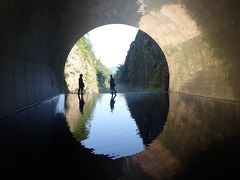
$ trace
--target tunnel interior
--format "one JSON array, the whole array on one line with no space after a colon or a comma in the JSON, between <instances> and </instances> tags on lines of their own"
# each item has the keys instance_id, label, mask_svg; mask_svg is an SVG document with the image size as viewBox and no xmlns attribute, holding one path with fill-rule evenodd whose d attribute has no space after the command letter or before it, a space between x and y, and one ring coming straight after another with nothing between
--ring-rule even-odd
<instances>
[{"instance_id":1,"label":"tunnel interior","mask_svg":"<svg viewBox=\"0 0 240 180\"><path fill-rule=\"evenodd\" d=\"M240 32L240 4L238 0L167 0L128 0L124 1L110 0L53 0L49 1L15 0L0 0L0 7L0 59L0 80L1 84L0 93L0 138L3 145L0 150L4 163L0 171L14 179L26 176L32 179L31 172L44 177L48 171L54 176L62 177L67 175L71 177L78 177L81 169L84 175L107 177L106 179L149 179L153 177L157 179L216 179L224 177L229 178L239 177L239 162L240 82L239 70ZM71 49L78 39L92 29L103 25L116 23L130 25L138 28L150 35L162 49L167 59L169 70L169 93L166 98L162 97L163 103L167 102L164 113L160 111L157 104L153 111L158 113L159 117L164 117L163 128L159 126L154 126L154 121L147 123L147 119L155 119L148 102L143 103L146 111L142 111L142 107L136 107L140 103L129 98L129 108L132 108L132 117L139 118L136 122L140 128L140 134L149 135L144 139L146 143L156 137L146 150L125 159L112 160L105 156L94 156L91 149L85 149L73 138L66 121L65 113L61 111L65 108L65 101L66 85L64 79L64 68L67 57ZM82 159L87 165L82 169L77 166ZM77 112L71 114L79 116L78 101L75 100ZM147 125L153 133L145 132ZM138 111L147 114L139 117ZM28 108L38 103L39 105ZM96 169L96 174L91 170ZM160 136L156 134L161 131Z\"/></svg>"},{"instance_id":2,"label":"tunnel interior","mask_svg":"<svg viewBox=\"0 0 240 180\"><path fill-rule=\"evenodd\" d=\"M197 2L192 0L178 1L129 0L124 2L110 1L87 1L75 0L67 1L63 0L46 2L25 0L20 2L15 0L11 1L2 0L0 10L2 27L1 31L1 80L2 84L1 88L0 113L1 117L30 105L66 91L63 73L65 61L70 50L79 37L96 27L111 23L118 23L131 25L139 28L153 37L165 53L169 63L170 79L170 91L234 100L240 100L240 85L238 69L239 65L238 56L240 42L239 37L239 2L235 0L227 1L221 0L210 1L202 0ZM4 97L8 97L7 102Z\"/></svg>"}]
</instances>

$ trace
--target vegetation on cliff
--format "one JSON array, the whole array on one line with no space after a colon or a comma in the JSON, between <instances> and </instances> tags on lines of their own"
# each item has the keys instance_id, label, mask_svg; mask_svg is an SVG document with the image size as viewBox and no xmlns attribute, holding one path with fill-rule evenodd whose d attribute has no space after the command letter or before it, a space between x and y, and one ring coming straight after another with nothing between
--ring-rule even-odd
<instances>
[{"instance_id":1,"label":"vegetation on cliff","mask_svg":"<svg viewBox=\"0 0 240 180\"><path fill-rule=\"evenodd\" d=\"M124 85L119 87L124 87L125 90L132 91L140 91L144 90L146 91L153 90L164 91L168 91L169 81L169 74L167 62L165 57L162 51L156 42L152 38L142 31L139 30L134 41L132 43L129 50L125 61L123 65L119 66L115 78L118 83Z\"/></svg>"},{"instance_id":2,"label":"vegetation on cliff","mask_svg":"<svg viewBox=\"0 0 240 180\"><path fill-rule=\"evenodd\" d=\"M80 74L83 74L83 78L85 85L85 89L84 87L85 92L89 93L93 93L104 92L106 91L108 87L107 86L110 72L109 71L95 56L91 43L89 40L87 35L86 35L79 39L79 40L74 46L68 56L65 66L64 74L67 86L70 93L77 93L78 89L78 79Z\"/></svg>"}]
</instances>

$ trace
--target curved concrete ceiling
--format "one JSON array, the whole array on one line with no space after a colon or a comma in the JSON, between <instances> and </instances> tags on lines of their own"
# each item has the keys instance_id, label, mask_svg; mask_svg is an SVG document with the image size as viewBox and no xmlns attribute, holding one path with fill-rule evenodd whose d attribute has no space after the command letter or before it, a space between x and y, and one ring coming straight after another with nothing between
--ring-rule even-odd
<instances>
[{"instance_id":1,"label":"curved concrete ceiling","mask_svg":"<svg viewBox=\"0 0 240 180\"><path fill-rule=\"evenodd\" d=\"M0 47L0 78L1 82L0 117L37 102L65 91L63 73L65 61L71 48L80 37L89 31L99 26L107 24L118 23L131 25L139 28L153 37L165 53L169 65L170 75L170 90L180 92L205 96L235 100L240 100L240 82L239 69L240 31L240 3L236 0L197 0L127 0L123 1L115 0L53 0L49 1L15 0L1 0L0 5L0 32L1 36Z\"/></svg>"}]
</instances>

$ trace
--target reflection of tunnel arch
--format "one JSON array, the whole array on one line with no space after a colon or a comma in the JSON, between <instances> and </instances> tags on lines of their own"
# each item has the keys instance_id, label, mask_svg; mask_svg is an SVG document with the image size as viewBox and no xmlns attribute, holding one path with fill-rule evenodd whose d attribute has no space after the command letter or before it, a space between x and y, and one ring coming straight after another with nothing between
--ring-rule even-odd
<instances>
[{"instance_id":1,"label":"reflection of tunnel arch","mask_svg":"<svg viewBox=\"0 0 240 180\"><path fill-rule=\"evenodd\" d=\"M11 0L13 1L4 0L0 2L1 43L0 50L0 80L1 84L0 113L1 117L17 110L65 91L63 75L64 62L73 43L81 36L93 28L106 24L113 23L129 24L140 28L154 38L163 49L168 60L171 77L170 82L170 90L206 96L236 100L240 100L240 89L238 52L240 47L239 31L239 1L235 0L226 1L188 0L179 4L174 0L165 1L161 0L129 0L125 1L105 0L100 1L96 0L87 1L81 0L55 0L49 1Z\"/></svg>"}]
</instances>

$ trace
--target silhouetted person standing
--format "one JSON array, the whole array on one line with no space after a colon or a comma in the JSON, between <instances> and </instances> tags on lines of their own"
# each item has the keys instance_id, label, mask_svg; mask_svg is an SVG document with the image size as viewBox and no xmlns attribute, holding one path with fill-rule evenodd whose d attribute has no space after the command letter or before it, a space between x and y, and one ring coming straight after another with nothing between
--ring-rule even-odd
<instances>
[{"instance_id":1,"label":"silhouetted person standing","mask_svg":"<svg viewBox=\"0 0 240 180\"><path fill-rule=\"evenodd\" d=\"M110 75L110 82L111 94L114 94L112 93L116 94L117 93L115 89L115 85L114 78L113 79L112 75Z\"/></svg>"},{"instance_id":2,"label":"silhouetted person standing","mask_svg":"<svg viewBox=\"0 0 240 180\"><path fill-rule=\"evenodd\" d=\"M83 94L84 85L83 78L82 79L83 75L81 74L80 73L79 82L79 86L78 95Z\"/></svg>"},{"instance_id":3,"label":"silhouetted person standing","mask_svg":"<svg viewBox=\"0 0 240 180\"><path fill-rule=\"evenodd\" d=\"M115 101L116 93L114 96L113 93L111 97L110 104L111 112L113 112Z\"/></svg>"}]
</instances>

